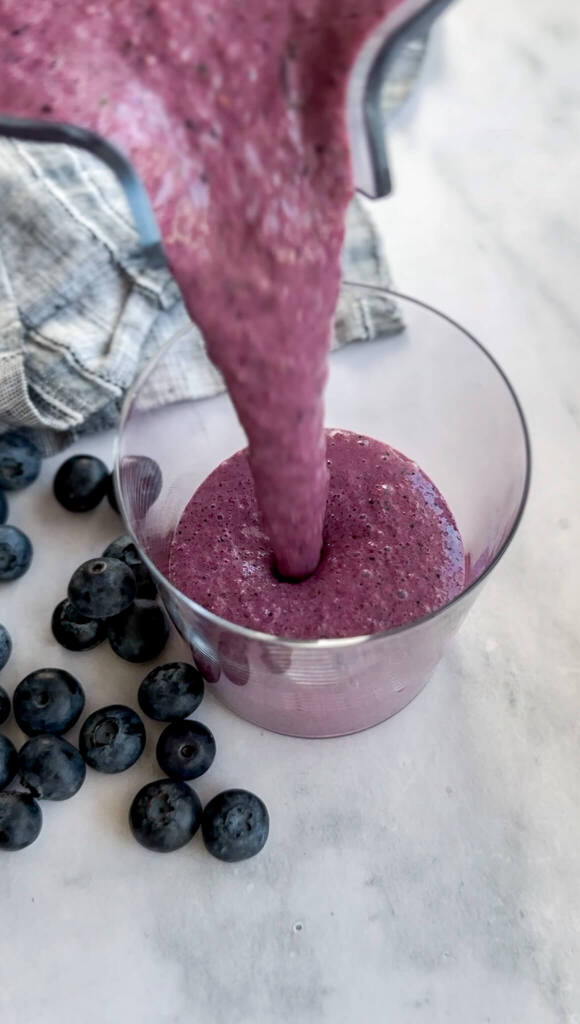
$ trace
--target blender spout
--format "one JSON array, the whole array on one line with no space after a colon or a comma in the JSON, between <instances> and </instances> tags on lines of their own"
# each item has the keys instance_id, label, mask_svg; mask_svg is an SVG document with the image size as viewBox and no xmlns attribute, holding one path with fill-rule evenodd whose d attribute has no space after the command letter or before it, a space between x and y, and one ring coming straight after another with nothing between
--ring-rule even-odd
<instances>
[{"instance_id":1,"label":"blender spout","mask_svg":"<svg viewBox=\"0 0 580 1024\"><path fill-rule=\"evenodd\" d=\"M403 46L417 37L427 32L431 25L448 5L451 0L402 0L367 40L356 60L349 82L347 102L347 122L350 141L356 190L368 198L374 199L390 195L392 185L386 140L385 121L381 108L381 91L391 69Z\"/></svg>"}]
</instances>

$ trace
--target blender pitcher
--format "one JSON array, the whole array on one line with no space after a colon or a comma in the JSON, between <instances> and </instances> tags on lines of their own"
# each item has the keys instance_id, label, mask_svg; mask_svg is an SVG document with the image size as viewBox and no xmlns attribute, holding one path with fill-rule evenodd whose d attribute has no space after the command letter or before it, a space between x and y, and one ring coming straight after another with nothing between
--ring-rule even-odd
<instances>
[{"instance_id":1,"label":"blender pitcher","mask_svg":"<svg viewBox=\"0 0 580 1024\"><path fill-rule=\"evenodd\" d=\"M432 23L451 1L445 0L402 0L368 38L358 56L349 79L347 102L347 120L356 190L369 198L380 198L389 194L392 186L386 145L384 116L381 101L381 90L400 54L412 41L425 35ZM14 117L0 110L0 136L38 143L60 143L89 151L108 165L114 173L124 191L140 237L143 259L152 269L167 263L159 230L147 191L133 164L117 146L90 129L54 120Z\"/></svg>"}]
</instances>

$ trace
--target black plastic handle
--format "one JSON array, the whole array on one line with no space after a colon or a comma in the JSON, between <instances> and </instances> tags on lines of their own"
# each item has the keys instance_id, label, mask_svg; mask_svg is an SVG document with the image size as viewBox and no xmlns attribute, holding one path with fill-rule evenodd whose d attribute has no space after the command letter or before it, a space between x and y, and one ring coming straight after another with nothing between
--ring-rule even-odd
<instances>
[{"instance_id":1,"label":"black plastic handle","mask_svg":"<svg viewBox=\"0 0 580 1024\"><path fill-rule=\"evenodd\" d=\"M418 36L427 32L433 23L449 4L452 0L432 0L429 4L402 25L394 34L389 37L379 51L368 73L364 94L364 119L372 173L374 180L374 194L358 189L370 199L388 196L392 190L392 181L389 166L385 126L381 108L381 90L391 67L400 49Z\"/></svg>"}]
</instances>

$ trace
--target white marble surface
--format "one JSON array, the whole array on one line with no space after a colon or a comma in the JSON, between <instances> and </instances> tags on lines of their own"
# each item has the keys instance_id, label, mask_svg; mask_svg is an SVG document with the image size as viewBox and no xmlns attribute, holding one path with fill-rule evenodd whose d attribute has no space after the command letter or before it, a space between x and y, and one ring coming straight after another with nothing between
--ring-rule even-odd
<instances>
[{"instance_id":1,"label":"white marble surface","mask_svg":"<svg viewBox=\"0 0 580 1024\"><path fill-rule=\"evenodd\" d=\"M146 853L131 840L126 822L130 795L153 774L152 741L142 762L122 778L91 776L73 803L46 806L44 832L35 846L0 862L0 1019L3 1024L263 1024L293 1021L303 1024L513 1024L578 1024L580 1017L579 617L580 239L580 13L574 0L474 0L451 9L424 68L424 90L400 119L391 147L398 192L377 208L399 287L442 308L474 331L503 362L519 391L529 417L535 452L535 478L528 513L517 540L485 590L427 690L397 718L363 735L332 741L302 741L270 735L236 719L208 698L201 717L214 729L220 750L213 770L197 786L203 799L229 784L241 784L262 794L271 809L271 839L261 857L231 868L210 859L198 841L168 858ZM111 699L133 702L141 672L105 651L70 656L52 644L47 622L72 568L118 532L109 509L79 519L62 513L49 493L54 464L46 464L42 484L12 500L14 515L38 547L31 573L0 593L0 616L14 633L15 653L1 680L10 689L29 669L53 663L75 671L85 683L89 710ZM110 438L81 447L109 454Z\"/></svg>"}]
</instances>

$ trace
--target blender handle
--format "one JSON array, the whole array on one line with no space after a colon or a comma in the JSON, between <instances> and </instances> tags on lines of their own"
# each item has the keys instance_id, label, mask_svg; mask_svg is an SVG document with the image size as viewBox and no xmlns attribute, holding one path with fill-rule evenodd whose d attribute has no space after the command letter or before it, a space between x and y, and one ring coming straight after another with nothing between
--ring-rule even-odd
<instances>
[{"instance_id":1,"label":"blender handle","mask_svg":"<svg viewBox=\"0 0 580 1024\"><path fill-rule=\"evenodd\" d=\"M418 11L400 23L399 27L387 37L376 53L369 67L363 71L363 82L352 102L362 105L362 111L352 111L359 122L366 150L366 166L362 166L358 174L355 161L355 175L357 191L371 199L387 196L393 190L389 165L384 118L381 112L381 91L385 80L401 48L418 36L426 34L432 24L452 0L430 0L427 4L423 3ZM389 32L389 20L372 35L369 49L374 50L377 42L385 32ZM355 63L355 90L356 86L356 67ZM395 15L399 14L395 7Z\"/></svg>"},{"instance_id":2,"label":"blender handle","mask_svg":"<svg viewBox=\"0 0 580 1024\"><path fill-rule=\"evenodd\" d=\"M112 143L96 133L75 125L64 123L0 116L0 136L41 143L60 143L86 150L102 160L115 174L126 195L142 244L142 254L151 269L167 266L167 259L164 251L160 232L146 188L130 160Z\"/></svg>"}]
</instances>

